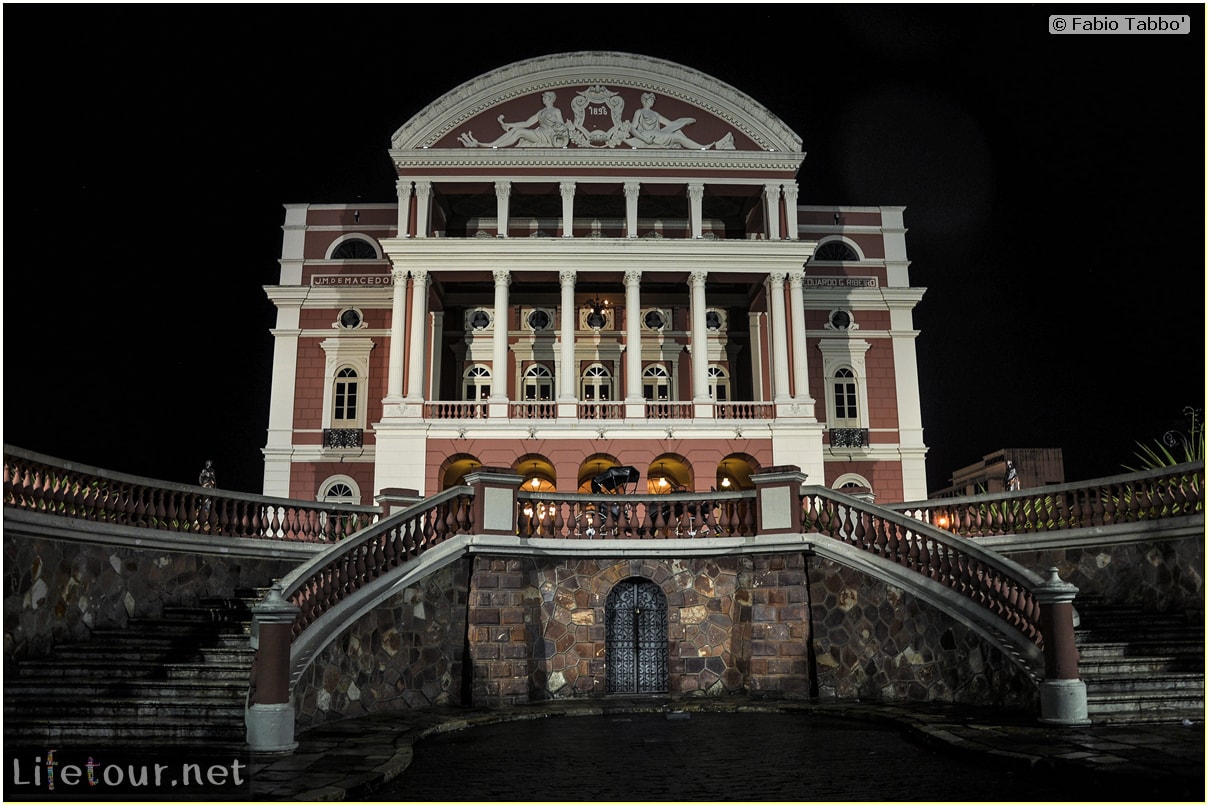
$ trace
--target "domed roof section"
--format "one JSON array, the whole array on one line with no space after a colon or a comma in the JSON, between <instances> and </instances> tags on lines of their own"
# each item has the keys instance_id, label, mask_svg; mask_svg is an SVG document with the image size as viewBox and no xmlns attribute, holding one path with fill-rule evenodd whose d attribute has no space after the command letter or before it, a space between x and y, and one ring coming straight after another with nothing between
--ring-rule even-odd
<instances>
[{"instance_id":1,"label":"domed roof section","mask_svg":"<svg viewBox=\"0 0 1209 806\"><path fill-rule=\"evenodd\" d=\"M721 158L724 152L761 152L764 159L783 163L782 168L796 169L802 159L801 138L761 104L735 88L701 72L673 62L635 54L602 51L565 53L524 60L493 70L459 86L434 101L397 130L392 137L392 154L399 164L418 150L447 149L467 155L488 148L501 157L502 149L560 149L605 152L618 157L627 152L666 153L671 151L714 152Z\"/></svg>"}]
</instances>

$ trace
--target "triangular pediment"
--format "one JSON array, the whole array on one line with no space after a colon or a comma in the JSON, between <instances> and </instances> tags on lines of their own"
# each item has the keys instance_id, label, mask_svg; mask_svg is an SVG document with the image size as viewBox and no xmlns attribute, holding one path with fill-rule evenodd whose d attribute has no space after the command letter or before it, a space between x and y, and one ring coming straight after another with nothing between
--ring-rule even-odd
<instances>
[{"instance_id":1,"label":"triangular pediment","mask_svg":"<svg viewBox=\"0 0 1209 806\"><path fill-rule=\"evenodd\" d=\"M634 54L611 52L579 52L553 55L516 62L477 77L443 95L398 129L392 137L392 153L398 162L412 162L417 150L472 153L488 150L503 158L503 151L576 150L635 156L641 153L716 152L720 158L727 152L755 152L800 164L802 139L761 104L733 87L696 70L672 62Z\"/></svg>"}]
</instances>

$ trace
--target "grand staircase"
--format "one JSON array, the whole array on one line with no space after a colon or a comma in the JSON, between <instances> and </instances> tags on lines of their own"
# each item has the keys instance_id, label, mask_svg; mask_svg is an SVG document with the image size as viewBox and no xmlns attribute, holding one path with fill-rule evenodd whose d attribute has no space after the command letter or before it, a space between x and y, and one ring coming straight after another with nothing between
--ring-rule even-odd
<instances>
[{"instance_id":1,"label":"grand staircase","mask_svg":"<svg viewBox=\"0 0 1209 806\"><path fill-rule=\"evenodd\" d=\"M245 740L244 713L252 655L248 640L251 622L250 606L262 592L239 591L234 598L202 600L196 607L166 607L160 619L131 619L124 630L95 629L89 641L58 646L51 656L9 664L4 681L4 739L9 745L75 747L144 747L161 742L241 745Z\"/></svg>"},{"instance_id":2,"label":"grand staircase","mask_svg":"<svg viewBox=\"0 0 1209 806\"><path fill-rule=\"evenodd\" d=\"M1200 723L1205 717L1204 641L1205 629L1203 609L1159 614L1145 611L1140 607L1080 599L1075 602L1082 620L1076 634L1076 644L1080 653L1079 672L1087 687L1089 718L1095 723L1179 722L1185 719Z\"/></svg>"}]
</instances>

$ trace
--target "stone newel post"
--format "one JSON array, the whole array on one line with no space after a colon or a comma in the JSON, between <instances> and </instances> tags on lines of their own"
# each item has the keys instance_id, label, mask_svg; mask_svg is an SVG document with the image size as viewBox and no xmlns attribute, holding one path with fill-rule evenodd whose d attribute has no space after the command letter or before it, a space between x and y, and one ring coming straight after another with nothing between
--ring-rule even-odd
<instances>
[{"instance_id":1,"label":"stone newel post","mask_svg":"<svg viewBox=\"0 0 1209 806\"><path fill-rule=\"evenodd\" d=\"M807 477L796 465L768 467L764 472L752 474L751 479L756 486L756 531L757 535L776 534L800 534L802 530L801 488Z\"/></svg>"},{"instance_id":2,"label":"stone newel post","mask_svg":"<svg viewBox=\"0 0 1209 806\"><path fill-rule=\"evenodd\" d=\"M251 608L253 616L251 646L256 651L253 696L245 712L247 742L251 751L269 753L289 753L297 747L294 738L295 714L290 698L289 672L290 668L291 628L300 608L283 598L279 579L273 584L265 598Z\"/></svg>"},{"instance_id":3,"label":"stone newel post","mask_svg":"<svg viewBox=\"0 0 1209 806\"><path fill-rule=\"evenodd\" d=\"M465 476L465 483L475 488L476 492L473 501L473 521L479 534L512 535L517 534L517 503L516 494L523 478L507 468L481 468Z\"/></svg>"},{"instance_id":4,"label":"stone newel post","mask_svg":"<svg viewBox=\"0 0 1209 806\"><path fill-rule=\"evenodd\" d=\"M1086 685L1078 676L1078 653L1075 643L1073 602L1078 591L1078 587L1060 580L1057 567L1050 567L1044 583L1032 591L1041 608L1041 628L1045 643L1045 677L1040 687L1040 722L1061 725L1088 725Z\"/></svg>"}]
</instances>

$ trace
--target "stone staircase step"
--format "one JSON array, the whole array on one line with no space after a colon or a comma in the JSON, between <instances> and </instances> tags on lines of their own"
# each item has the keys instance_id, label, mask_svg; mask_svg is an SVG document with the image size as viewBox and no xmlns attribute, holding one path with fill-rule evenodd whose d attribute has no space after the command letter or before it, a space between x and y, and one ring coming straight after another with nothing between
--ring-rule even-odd
<instances>
[{"instance_id":1,"label":"stone staircase step","mask_svg":"<svg viewBox=\"0 0 1209 806\"><path fill-rule=\"evenodd\" d=\"M37 717L42 720L71 722L82 716L107 717L124 722L137 718L153 717L193 722L222 723L233 720L242 723L244 714L243 701L218 701L212 698L169 698L158 700L153 699L117 697L97 697L93 698L67 698L39 703ZM5 705L5 722L10 718L9 705ZM14 704L12 715L20 713L20 706Z\"/></svg>"},{"instance_id":2,"label":"stone staircase step","mask_svg":"<svg viewBox=\"0 0 1209 806\"><path fill-rule=\"evenodd\" d=\"M21 661L16 664L18 679L31 676L70 678L93 677L107 675L114 677L135 679L152 677L162 675L163 663L155 660L128 661L121 664L114 664L110 659L103 657L49 657L33 661Z\"/></svg>"},{"instance_id":3,"label":"stone staircase step","mask_svg":"<svg viewBox=\"0 0 1209 806\"><path fill-rule=\"evenodd\" d=\"M246 687L250 679L251 662L238 662L208 663L200 662L167 663L162 666L162 670L167 679L190 679L202 676L212 680L241 680Z\"/></svg>"},{"instance_id":4,"label":"stone staircase step","mask_svg":"<svg viewBox=\"0 0 1209 806\"><path fill-rule=\"evenodd\" d=\"M5 717L5 737L19 736L22 744L37 744L43 746L52 742L62 747L73 745L89 747L134 746L146 747L158 741L178 743L195 740L212 748L226 743L236 747L242 746L246 738L246 731L241 717L238 724L230 723L210 724L195 720L182 722L142 718L116 723L110 717L85 715L74 719L68 724L52 720Z\"/></svg>"},{"instance_id":5,"label":"stone staircase step","mask_svg":"<svg viewBox=\"0 0 1209 806\"><path fill-rule=\"evenodd\" d=\"M1119 656L1159 654L1172 655L1195 655L1204 656L1204 645L1198 639L1190 638L1186 634L1182 638L1174 640L1096 640L1075 638L1075 647L1081 654L1096 653L1103 655L1114 654Z\"/></svg>"},{"instance_id":6,"label":"stone staircase step","mask_svg":"<svg viewBox=\"0 0 1209 806\"><path fill-rule=\"evenodd\" d=\"M65 691L62 679L52 677L48 678L24 678L8 682L5 687L6 696L35 698L39 702L47 702L65 697L80 700L108 697L118 695L151 699L160 699L172 697L201 700L218 699L237 699L246 695L248 688L248 679L180 679L132 680L91 678L72 682L70 691Z\"/></svg>"},{"instance_id":7,"label":"stone staircase step","mask_svg":"<svg viewBox=\"0 0 1209 806\"><path fill-rule=\"evenodd\" d=\"M1131 674L1107 674L1084 680L1089 692L1118 692L1159 693L1170 692L1181 696L1186 692L1200 692L1203 697L1204 685L1203 674L1191 673L1187 674L1173 673L1141 677Z\"/></svg>"},{"instance_id":8,"label":"stone staircase step","mask_svg":"<svg viewBox=\"0 0 1209 806\"><path fill-rule=\"evenodd\" d=\"M1089 658L1081 655L1078 666L1081 677L1097 677L1113 675L1132 675L1189 672L1196 671L1188 660L1178 655L1160 656L1145 656L1133 658L1123 657L1098 657Z\"/></svg>"}]
</instances>

